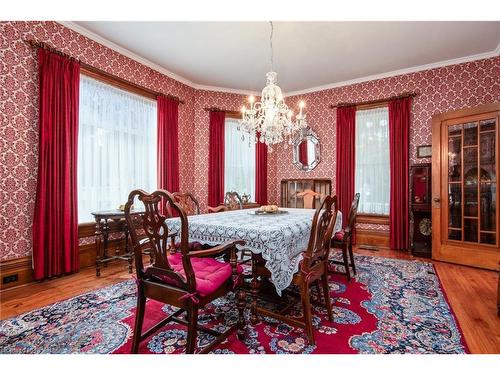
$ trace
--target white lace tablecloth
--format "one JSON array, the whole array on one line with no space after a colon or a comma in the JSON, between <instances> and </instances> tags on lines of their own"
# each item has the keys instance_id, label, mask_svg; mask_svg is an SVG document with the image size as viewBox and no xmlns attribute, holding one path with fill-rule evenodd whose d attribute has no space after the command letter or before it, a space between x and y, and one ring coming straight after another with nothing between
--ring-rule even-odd
<instances>
[{"instance_id":1,"label":"white lace tablecloth","mask_svg":"<svg viewBox=\"0 0 500 375\"><path fill-rule=\"evenodd\" d=\"M271 272L271 280L279 294L290 285L294 274L298 271L299 263L302 258L302 253L306 249L310 235L312 220L315 210L311 209L282 208L289 213L272 215L255 215L250 212L255 209L236 210L216 213L188 216L189 232L189 242L196 241L203 244L216 245L230 240L241 239L246 241L244 248L250 250L254 253L261 254L266 263L266 268ZM179 232L180 223L178 219L172 218L167 220L170 231ZM339 211L335 225L334 234L342 229L342 215Z\"/></svg>"}]
</instances>

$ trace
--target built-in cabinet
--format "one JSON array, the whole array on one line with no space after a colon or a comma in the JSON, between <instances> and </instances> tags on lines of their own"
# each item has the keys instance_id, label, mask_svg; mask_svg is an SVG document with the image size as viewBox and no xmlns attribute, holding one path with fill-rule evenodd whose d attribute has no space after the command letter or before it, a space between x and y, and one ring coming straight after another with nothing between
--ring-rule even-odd
<instances>
[{"instance_id":1,"label":"built-in cabinet","mask_svg":"<svg viewBox=\"0 0 500 375\"><path fill-rule=\"evenodd\" d=\"M331 179L286 179L281 181L281 207L304 208L304 202L303 198L297 195L297 194L309 189L317 193L324 195L331 195ZM319 196L315 198L315 208L320 202L320 198Z\"/></svg>"}]
</instances>

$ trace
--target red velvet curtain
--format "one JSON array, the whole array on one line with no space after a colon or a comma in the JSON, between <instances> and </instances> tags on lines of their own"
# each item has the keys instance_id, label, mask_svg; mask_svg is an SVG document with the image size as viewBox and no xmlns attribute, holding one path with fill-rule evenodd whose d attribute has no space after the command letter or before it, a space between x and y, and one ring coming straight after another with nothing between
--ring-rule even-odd
<instances>
[{"instance_id":1,"label":"red velvet curtain","mask_svg":"<svg viewBox=\"0 0 500 375\"><path fill-rule=\"evenodd\" d=\"M407 249L409 245L409 137L410 114L411 108L411 98L404 98L395 100L389 103L389 130L390 154L390 249Z\"/></svg>"},{"instance_id":2,"label":"red velvet curtain","mask_svg":"<svg viewBox=\"0 0 500 375\"><path fill-rule=\"evenodd\" d=\"M336 124L337 128L336 135L336 163L337 167L336 176L336 193L339 207L346 221L354 196L355 182L355 121L356 107L339 107L337 110L337 117Z\"/></svg>"},{"instance_id":3,"label":"red velvet curtain","mask_svg":"<svg viewBox=\"0 0 500 375\"><path fill-rule=\"evenodd\" d=\"M299 144L299 162L303 165L308 165L308 154L307 141L304 141Z\"/></svg>"},{"instance_id":4,"label":"red velvet curtain","mask_svg":"<svg viewBox=\"0 0 500 375\"><path fill-rule=\"evenodd\" d=\"M222 203L224 198L224 172L225 124L225 111L210 111L209 138L209 159L208 182L208 206L215 207Z\"/></svg>"},{"instance_id":5,"label":"red velvet curtain","mask_svg":"<svg viewBox=\"0 0 500 375\"><path fill-rule=\"evenodd\" d=\"M165 96L159 95L157 99L157 160L158 188L166 190L170 192L175 192L179 191L179 156L178 133L178 102Z\"/></svg>"},{"instance_id":6,"label":"red velvet curtain","mask_svg":"<svg viewBox=\"0 0 500 375\"><path fill-rule=\"evenodd\" d=\"M265 205L268 203L267 188L267 170L268 152L268 148L265 143L257 142L255 151L256 165L255 195L255 202L261 205Z\"/></svg>"},{"instance_id":7,"label":"red velvet curtain","mask_svg":"<svg viewBox=\"0 0 500 375\"><path fill-rule=\"evenodd\" d=\"M33 239L33 252L34 278L37 280L77 271L79 267L78 235L77 168L80 65L78 61L64 57L40 48L38 52L39 74L39 148L37 188L32 231Z\"/></svg>"}]
</instances>

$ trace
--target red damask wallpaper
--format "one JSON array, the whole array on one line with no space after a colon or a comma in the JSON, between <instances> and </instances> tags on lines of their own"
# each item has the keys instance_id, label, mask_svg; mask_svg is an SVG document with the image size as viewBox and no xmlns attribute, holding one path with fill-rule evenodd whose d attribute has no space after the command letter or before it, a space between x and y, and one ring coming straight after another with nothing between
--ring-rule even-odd
<instances>
[{"instance_id":1,"label":"red damask wallpaper","mask_svg":"<svg viewBox=\"0 0 500 375\"><path fill-rule=\"evenodd\" d=\"M180 174L181 190L192 191L199 199L203 210L206 210L208 172L208 113L202 108L214 106L237 111L246 99L242 95L193 89L79 34L55 22L0 22L0 189L0 261L31 255L31 225L36 186L38 129L37 124L37 71L36 52L23 40L32 39L46 42L58 49L89 64L125 79L157 91L175 95L183 99L186 103L180 106ZM307 173L297 170L292 164L291 150L278 147L270 154L268 167L269 199L271 203L279 202L279 182L284 178L311 177L328 177L335 183L335 112L327 107L332 103L377 99L407 91L416 91L422 93L414 100L412 120L411 143L412 162L416 161L416 145L430 143L431 116L436 113L500 100L500 57L489 59L327 90L298 97L287 98L288 105L295 108L300 99L306 100L309 123L318 134L323 145L322 162L314 171Z\"/></svg>"},{"instance_id":2,"label":"red damask wallpaper","mask_svg":"<svg viewBox=\"0 0 500 375\"><path fill-rule=\"evenodd\" d=\"M413 101L411 122L410 143L411 163L430 162L430 159L417 159L416 150L418 145L431 144L431 118L435 114L492 102L500 101L500 57L493 58L444 67L326 90L285 99L290 108L298 108L298 102L303 99L306 103L307 117L310 126L318 134L322 147L322 162L310 173L298 170L292 163L292 150L279 145L272 159L275 164L276 178L275 186L270 186L269 189L275 189L274 196L279 194L279 182L285 178L331 178L333 187L335 186L336 164L335 156L336 132L336 111L329 108L329 105L341 102L355 102L379 99L407 92L416 92L420 94ZM382 226L372 227L363 225L364 228L389 230Z\"/></svg>"},{"instance_id":3,"label":"red damask wallpaper","mask_svg":"<svg viewBox=\"0 0 500 375\"><path fill-rule=\"evenodd\" d=\"M112 74L157 91L178 96L186 102L180 106L179 114L181 189L192 190L194 181L192 176L194 150L192 144L194 136L192 130L194 89L181 83L91 40L55 22L0 22L0 122L0 189L0 260L22 257L31 254L31 226L36 187L38 134L37 123L37 52L24 41L30 39L46 42L65 53Z\"/></svg>"}]
</instances>

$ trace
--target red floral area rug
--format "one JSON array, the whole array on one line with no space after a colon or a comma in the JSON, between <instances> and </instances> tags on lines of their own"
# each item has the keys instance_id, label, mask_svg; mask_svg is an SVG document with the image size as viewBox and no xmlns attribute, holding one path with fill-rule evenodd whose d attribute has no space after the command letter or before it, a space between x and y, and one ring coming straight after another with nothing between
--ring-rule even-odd
<instances>
[{"instance_id":1,"label":"red floral area rug","mask_svg":"<svg viewBox=\"0 0 500 375\"><path fill-rule=\"evenodd\" d=\"M248 323L246 340L241 343L234 334L212 351L217 354L248 353L304 354L315 353L467 353L468 349L454 315L447 301L433 266L428 263L358 255L356 259L358 274L355 279L348 283L343 275L332 275L330 279L331 300L333 304L334 322L330 322L323 307L313 307L316 345L309 345L303 330L269 318L261 318L261 322L254 326ZM91 292L0 322L0 353L130 353L134 322L136 286L132 280ZM144 354L183 353L187 336L186 327L176 323L170 323L141 343L139 352ZM220 331L233 324L237 318L233 294L216 300L200 312L199 323ZM174 311L172 307L153 301L147 301L144 331ZM214 338L206 333L199 333L197 343L199 348L208 345ZM300 303L288 313L294 316L301 316ZM246 317L249 323L249 311Z\"/></svg>"}]
</instances>

